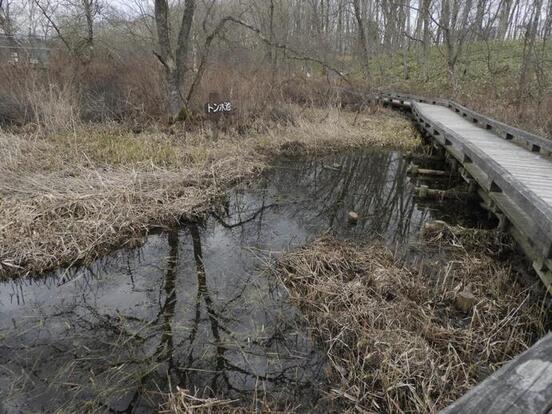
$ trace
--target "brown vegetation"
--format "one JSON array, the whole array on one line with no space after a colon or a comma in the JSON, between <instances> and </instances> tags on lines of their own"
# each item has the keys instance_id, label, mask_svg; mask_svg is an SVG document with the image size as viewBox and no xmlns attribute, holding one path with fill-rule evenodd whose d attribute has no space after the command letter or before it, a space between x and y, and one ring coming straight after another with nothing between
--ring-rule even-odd
<instances>
[{"instance_id":1,"label":"brown vegetation","mask_svg":"<svg viewBox=\"0 0 552 414\"><path fill-rule=\"evenodd\" d=\"M302 151L320 153L342 148L377 147L411 148L417 144L417 134L408 120L385 111L353 113L330 107L326 109L303 109L290 105L279 108L292 119L292 123L259 119L251 123L252 127L245 136L232 129L219 133L210 129L187 130L174 128L168 130L152 127L139 134L118 125L91 126L77 125L73 128L51 133L43 131L25 134L0 133L0 272L3 276L42 271L78 261L86 262L122 244L134 244L136 236L142 236L151 228L178 223L181 219L203 214L232 183L260 172L274 154Z\"/></svg>"},{"instance_id":2,"label":"brown vegetation","mask_svg":"<svg viewBox=\"0 0 552 414\"><path fill-rule=\"evenodd\" d=\"M419 269L409 269L396 263L390 251L379 245L358 246L326 236L301 249L284 255L273 271L285 284L293 301L300 307L312 327L314 335L327 350L329 365L328 373L334 385L327 398L338 401L346 412L436 412L463 394L475 384L536 341L545 331L546 317L541 294L534 294L520 282L508 263L498 263L489 255L461 243L475 238L464 228L458 236L449 236L456 229L448 227L430 231L426 236L450 251L443 266L428 265ZM443 231L449 235L439 236Z\"/></svg>"},{"instance_id":3,"label":"brown vegetation","mask_svg":"<svg viewBox=\"0 0 552 414\"><path fill-rule=\"evenodd\" d=\"M176 391L168 395L167 402L160 408L160 413L183 414L245 414L253 412L262 414L264 413L268 414L289 413L296 411L292 408L284 410L277 410L271 407L270 402L254 400L249 407L238 406L237 401L233 400L212 398L203 398L192 394L187 390L179 388L178 387Z\"/></svg>"}]
</instances>

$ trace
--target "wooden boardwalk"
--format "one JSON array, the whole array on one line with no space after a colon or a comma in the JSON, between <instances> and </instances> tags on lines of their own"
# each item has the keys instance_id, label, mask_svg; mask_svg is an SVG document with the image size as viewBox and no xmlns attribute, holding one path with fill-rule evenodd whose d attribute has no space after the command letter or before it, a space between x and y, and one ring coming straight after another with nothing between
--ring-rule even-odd
<instances>
[{"instance_id":1,"label":"wooden boardwalk","mask_svg":"<svg viewBox=\"0 0 552 414\"><path fill-rule=\"evenodd\" d=\"M549 290L552 292L552 141L512 127L472 111L452 101L394 94L379 94L376 99L392 105L409 108L421 128L436 148L443 148L452 164L456 164L464 179L469 182L483 200L482 205L498 216L501 228L511 233L526 254L533 261L533 266ZM444 414L482 413L499 414L552 413L552 332L532 347L486 379L457 401L441 412Z\"/></svg>"},{"instance_id":2,"label":"wooden boardwalk","mask_svg":"<svg viewBox=\"0 0 552 414\"><path fill-rule=\"evenodd\" d=\"M537 342L534 346L500 369L440 413L444 414L486 413L491 414L549 414L552 410L552 333Z\"/></svg>"},{"instance_id":3,"label":"wooden boardwalk","mask_svg":"<svg viewBox=\"0 0 552 414\"><path fill-rule=\"evenodd\" d=\"M456 161L465 180L477 183L479 196L484 200L483 205L499 217L503 229L509 231L532 262L535 269L548 289L552 290L552 141L509 126L484 116L448 100L430 100L425 98L392 94L387 94L379 97L386 103L410 108L416 121L433 141L435 145L444 148L450 157Z\"/></svg>"}]
</instances>

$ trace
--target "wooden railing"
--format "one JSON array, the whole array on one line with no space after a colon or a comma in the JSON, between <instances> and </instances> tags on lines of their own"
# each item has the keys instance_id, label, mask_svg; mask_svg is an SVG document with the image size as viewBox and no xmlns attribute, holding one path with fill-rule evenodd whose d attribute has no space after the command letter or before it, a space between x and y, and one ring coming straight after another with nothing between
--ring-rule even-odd
<instances>
[{"instance_id":1,"label":"wooden railing","mask_svg":"<svg viewBox=\"0 0 552 414\"><path fill-rule=\"evenodd\" d=\"M461 105L454 101L441 98L428 98L419 96L389 92L376 93L377 98L384 101L388 100L397 104L402 105L409 106L411 102L417 102L443 106L447 107L462 116L479 125L485 129L492 130L496 135L525 147L533 152L542 154L548 156L552 155L552 139L548 139L528 132L511 126L499 121L476 112Z\"/></svg>"},{"instance_id":2,"label":"wooden railing","mask_svg":"<svg viewBox=\"0 0 552 414\"><path fill-rule=\"evenodd\" d=\"M500 164L479 148L476 134L471 127L469 139L453 126L455 116L443 117L441 113L418 104L440 105L497 136L514 143L529 151L547 156L552 152L552 141L505 124L471 110L453 101L445 99L430 99L417 96L392 93L380 93L373 98L395 106L409 107L420 127L453 157L479 186L478 193L490 210L508 219L511 233L532 261L535 269L547 287L552 291L552 207L531 192ZM497 371L443 411L442 414L482 413L499 414L552 413L552 334L549 333L532 347ZM445 120L450 120L449 126Z\"/></svg>"}]
</instances>

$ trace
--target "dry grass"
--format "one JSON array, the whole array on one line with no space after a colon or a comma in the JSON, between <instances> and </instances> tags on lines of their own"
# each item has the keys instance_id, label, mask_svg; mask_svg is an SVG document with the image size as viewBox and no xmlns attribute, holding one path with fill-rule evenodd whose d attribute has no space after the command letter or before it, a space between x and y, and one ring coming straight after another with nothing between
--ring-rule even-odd
<instances>
[{"instance_id":1,"label":"dry grass","mask_svg":"<svg viewBox=\"0 0 552 414\"><path fill-rule=\"evenodd\" d=\"M22 134L0 133L0 276L19 275L48 270L61 265L89 261L121 245L132 244L153 227L174 225L182 219L203 214L228 187L239 180L259 173L275 155L292 152L318 153L354 147L388 147L410 149L417 144L417 134L407 120L385 111L356 113L327 109L302 109L291 105L286 108L295 122L256 122L245 136L231 131L214 136L209 129L196 131L151 129L139 134L115 125L79 126L65 132Z\"/></svg>"},{"instance_id":2,"label":"dry grass","mask_svg":"<svg viewBox=\"0 0 552 414\"><path fill-rule=\"evenodd\" d=\"M289 413L296 412L293 408L289 407L282 411L271 407L271 404L265 401L261 401L254 398L249 407L239 406L239 401L233 400L201 397L189 392L188 390L177 387L177 390L168 395L167 402L160 408L160 413L183 414L245 414L254 412L262 414L265 413L270 414Z\"/></svg>"},{"instance_id":3,"label":"dry grass","mask_svg":"<svg viewBox=\"0 0 552 414\"><path fill-rule=\"evenodd\" d=\"M212 398L202 398L191 394L188 390L177 388L176 392L171 393L166 404L161 408L160 413L203 414L220 413L237 414L244 413L243 409L232 407L233 400L224 400Z\"/></svg>"},{"instance_id":4,"label":"dry grass","mask_svg":"<svg viewBox=\"0 0 552 414\"><path fill-rule=\"evenodd\" d=\"M274 271L287 287L292 299L306 315L316 337L326 349L330 363L328 374L334 386L327 397L342 405L344 412L362 412L433 413L446 406L518 353L524 350L544 333L545 316L541 301L520 285L507 264L498 264L485 254L463 253L465 246L458 249L459 254L450 258L438 275L428 267L413 271L395 263L392 255L386 248L376 245L358 246L326 236L303 248L285 255L278 263ZM467 314L457 308L457 298L467 287L476 297L476 304Z\"/></svg>"},{"instance_id":5,"label":"dry grass","mask_svg":"<svg viewBox=\"0 0 552 414\"><path fill-rule=\"evenodd\" d=\"M512 252L515 248L515 243L508 233L493 231L482 229L467 228L462 226L452 226L443 221L436 220L425 224L422 233L423 245L444 249L457 249L466 254L473 252L481 253L493 257L497 257L503 253Z\"/></svg>"}]
</instances>

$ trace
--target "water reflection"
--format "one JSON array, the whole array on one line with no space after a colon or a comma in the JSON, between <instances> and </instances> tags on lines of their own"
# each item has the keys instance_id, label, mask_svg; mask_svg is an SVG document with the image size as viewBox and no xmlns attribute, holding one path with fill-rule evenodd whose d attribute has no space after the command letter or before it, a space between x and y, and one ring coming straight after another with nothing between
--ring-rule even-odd
<instances>
[{"instance_id":1,"label":"water reflection","mask_svg":"<svg viewBox=\"0 0 552 414\"><path fill-rule=\"evenodd\" d=\"M347 237L383 237L390 243L404 242L416 231L427 217L427 210L417 210L411 187L406 177L408 163L397 153L379 152L368 157L348 154L344 154L323 160L314 160L294 168L283 168L283 172L274 175L276 179L267 181L267 186L274 185L274 193L290 195L297 200L302 200L302 208L293 207L287 210L296 210L291 214L307 224L310 230L331 228L339 235ZM347 226L347 211L355 211L361 216L358 226Z\"/></svg>"},{"instance_id":2,"label":"water reflection","mask_svg":"<svg viewBox=\"0 0 552 414\"><path fill-rule=\"evenodd\" d=\"M324 389L324 354L311 340L300 313L288 303L284 289L261 270L265 260L322 233L330 230L340 237L355 238L383 237L388 243L402 245L412 237L431 213L417 207L406 174L407 163L398 154L384 152L371 154L344 154L317 160L292 160L278 164L264 179L250 187L244 185L232 192L224 209L202 224L192 224L161 234L150 236L143 248L119 251L98 261L88 268L68 269L46 277L11 281L0 285L0 412L73 411L154 412L162 399L160 393L177 386L232 398L247 399L254 393L269 393L273 398L302 405L307 412L316 402ZM358 226L348 226L346 216L351 209L360 214Z\"/></svg>"}]
</instances>

